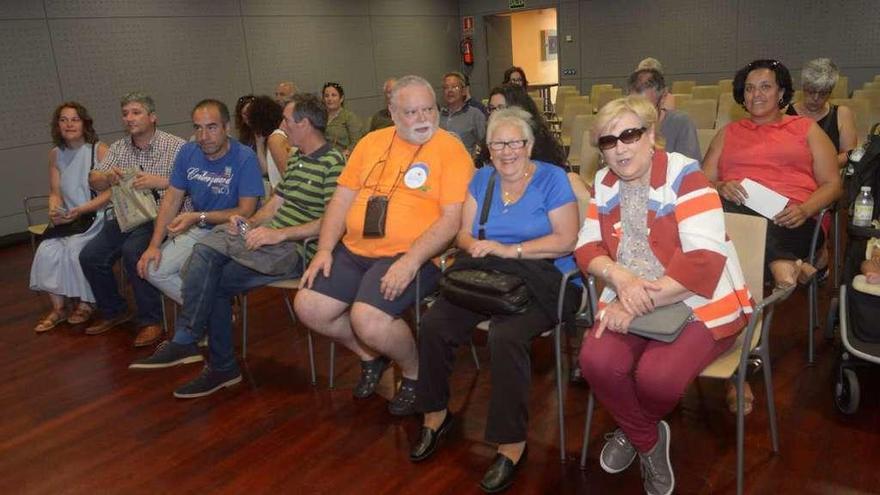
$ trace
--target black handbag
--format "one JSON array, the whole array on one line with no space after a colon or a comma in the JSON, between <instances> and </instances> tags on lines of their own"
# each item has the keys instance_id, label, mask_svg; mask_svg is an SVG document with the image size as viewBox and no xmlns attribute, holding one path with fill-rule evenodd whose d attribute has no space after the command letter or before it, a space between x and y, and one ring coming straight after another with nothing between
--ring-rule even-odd
<instances>
[{"instance_id":1,"label":"black handbag","mask_svg":"<svg viewBox=\"0 0 880 495\"><path fill-rule=\"evenodd\" d=\"M73 235L81 234L89 230L96 218L96 212L90 212L81 215L71 222L57 225L50 224L40 237L42 239L48 239L66 237ZM95 149L98 143L92 144L91 155L91 164L90 171L94 169L95 157Z\"/></svg>"},{"instance_id":2,"label":"black handbag","mask_svg":"<svg viewBox=\"0 0 880 495\"><path fill-rule=\"evenodd\" d=\"M441 296L456 305L477 312L487 314L518 314L524 312L529 305L530 297L527 286L519 276L489 269L467 268L445 272L439 282ZM485 226L494 193L494 188L497 172L493 172L489 180L485 194L479 222L478 239L485 240Z\"/></svg>"}]
</instances>

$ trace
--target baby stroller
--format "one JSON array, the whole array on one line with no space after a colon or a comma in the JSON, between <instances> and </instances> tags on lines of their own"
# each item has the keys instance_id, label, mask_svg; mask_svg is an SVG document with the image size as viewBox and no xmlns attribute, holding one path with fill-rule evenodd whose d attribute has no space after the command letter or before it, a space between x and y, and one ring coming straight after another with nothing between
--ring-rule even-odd
<instances>
[{"instance_id":1,"label":"baby stroller","mask_svg":"<svg viewBox=\"0 0 880 495\"><path fill-rule=\"evenodd\" d=\"M854 226L850 218L847 223L847 247L845 252L842 281L838 298L832 299L829 311L829 331L832 327L833 311L838 317L841 341L840 355L835 369L834 392L835 405L844 414L853 414L858 410L860 399L860 389L856 369L874 364L880 364L880 285L868 284L860 271L861 264L874 246L872 239L880 239L880 228ZM880 135L876 135L880 124L875 124L866 142L864 155L854 166L854 171L846 180L844 201L847 206L853 206L862 186L870 186L875 200L874 219L878 218L880 202Z\"/></svg>"}]
</instances>

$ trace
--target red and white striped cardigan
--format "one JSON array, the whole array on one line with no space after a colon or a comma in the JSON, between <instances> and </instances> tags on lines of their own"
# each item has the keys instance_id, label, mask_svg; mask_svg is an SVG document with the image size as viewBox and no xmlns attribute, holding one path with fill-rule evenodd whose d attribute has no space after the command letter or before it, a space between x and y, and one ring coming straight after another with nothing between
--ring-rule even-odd
<instances>
[{"instance_id":1,"label":"red and white striped cardigan","mask_svg":"<svg viewBox=\"0 0 880 495\"><path fill-rule=\"evenodd\" d=\"M657 150L654 155L651 172L647 224L651 249L668 275L694 294L683 300L693 311L696 318L705 324L716 340L738 333L745 326L747 315L752 312L752 301L733 244L727 237L724 225L724 217L719 197L700 169L698 162L679 154ZM575 256L579 268L586 273L586 268L595 257L605 255L616 261L621 235L619 184L617 176L606 167L597 173L588 210L579 235ZM612 288L606 286L600 297L600 309L617 298Z\"/></svg>"}]
</instances>

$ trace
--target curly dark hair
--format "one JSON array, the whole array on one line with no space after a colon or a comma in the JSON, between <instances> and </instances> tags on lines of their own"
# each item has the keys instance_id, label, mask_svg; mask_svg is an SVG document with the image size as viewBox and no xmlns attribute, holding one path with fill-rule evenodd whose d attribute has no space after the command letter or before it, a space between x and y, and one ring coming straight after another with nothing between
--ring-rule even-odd
<instances>
[{"instance_id":1,"label":"curly dark hair","mask_svg":"<svg viewBox=\"0 0 880 495\"><path fill-rule=\"evenodd\" d=\"M502 84L510 83L510 77L514 72L518 72L522 77L523 83L522 88L528 88L528 81L525 74L524 70L520 67L516 66L513 66L509 68L504 72L503 80Z\"/></svg>"},{"instance_id":2,"label":"curly dark hair","mask_svg":"<svg viewBox=\"0 0 880 495\"><path fill-rule=\"evenodd\" d=\"M767 59L761 59L753 61L737 71L733 83L733 95L736 102L744 107L744 100L745 82L750 72L754 70L763 69L768 69L775 73L776 82L784 91L783 98L777 103L780 109L787 107L791 101L794 95L793 81L790 73L786 66L777 60Z\"/></svg>"},{"instance_id":3,"label":"curly dark hair","mask_svg":"<svg viewBox=\"0 0 880 495\"><path fill-rule=\"evenodd\" d=\"M98 135L93 126L93 120L84 106L76 101L69 101L61 104L54 110L52 119L49 123L53 144L63 150L67 145L61 133L58 122L62 111L66 108L71 108L75 110L83 125L83 136L86 143L95 144L99 140Z\"/></svg>"},{"instance_id":4,"label":"curly dark hair","mask_svg":"<svg viewBox=\"0 0 880 495\"><path fill-rule=\"evenodd\" d=\"M243 110L248 104L252 103L255 98L254 94L248 94L238 98L235 108L235 124L238 140L243 144L252 148L255 148L255 139L254 132L243 117Z\"/></svg>"},{"instance_id":5,"label":"curly dark hair","mask_svg":"<svg viewBox=\"0 0 880 495\"><path fill-rule=\"evenodd\" d=\"M553 164L568 170L567 159L563 146L551 131L542 113L524 88L515 84L507 83L492 89L489 94L489 100L494 95L499 94L505 97L506 107L517 106L531 114L533 121L533 131L535 139L531 158ZM488 147L484 139L476 162L478 167L491 162Z\"/></svg>"},{"instance_id":6,"label":"curly dark hair","mask_svg":"<svg viewBox=\"0 0 880 495\"><path fill-rule=\"evenodd\" d=\"M261 95L254 98L250 105L249 114L250 128L255 136L268 136L278 128L283 118L283 108L271 97L267 95Z\"/></svg>"},{"instance_id":7,"label":"curly dark hair","mask_svg":"<svg viewBox=\"0 0 880 495\"><path fill-rule=\"evenodd\" d=\"M322 101L323 99L324 91L329 87L336 89L342 101L339 106L344 106L345 100L344 102L345 93L343 87L340 83L334 82L328 82L323 85L321 93Z\"/></svg>"}]
</instances>

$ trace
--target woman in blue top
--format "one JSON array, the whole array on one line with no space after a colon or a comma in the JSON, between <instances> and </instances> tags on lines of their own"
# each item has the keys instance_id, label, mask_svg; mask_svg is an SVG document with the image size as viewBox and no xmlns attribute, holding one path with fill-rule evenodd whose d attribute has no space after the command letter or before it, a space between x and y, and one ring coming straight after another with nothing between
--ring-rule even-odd
<instances>
[{"instance_id":1,"label":"woman in blue top","mask_svg":"<svg viewBox=\"0 0 880 495\"><path fill-rule=\"evenodd\" d=\"M561 272L574 268L571 252L574 247L579 226L576 199L564 170L555 165L530 159L534 140L530 114L516 106L492 113L488 123L487 142L493 166L480 168L472 179L462 212L462 224L457 239L458 248L476 258L491 256L510 259L552 260ZM513 315L494 315L470 310L454 304L441 296L423 320L419 338L419 374L416 390L416 409L425 414L421 437L409 455L414 463L428 458L436 448L439 438L448 432L453 417L447 408L449 393L448 381L454 358L454 347L470 341L472 330L477 323L490 318L488 338L492 383L486 434L487 441L499 444L495 461L486 473L480 486L486 492L497 492L509 486L518 466L525 458L528 409L528 393L531 372L529 355L531 340L555 325L555 316L551 316L535 302L534 291L526 312ZM496 175L492 200L485 227L485 239L478 240L478 225L486 188L492 175ZM545 291L557 294L561 273L554 284L548 283Z\"/></svg>"}]
</instances>

